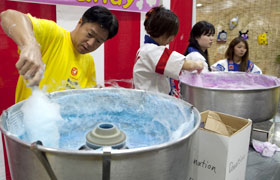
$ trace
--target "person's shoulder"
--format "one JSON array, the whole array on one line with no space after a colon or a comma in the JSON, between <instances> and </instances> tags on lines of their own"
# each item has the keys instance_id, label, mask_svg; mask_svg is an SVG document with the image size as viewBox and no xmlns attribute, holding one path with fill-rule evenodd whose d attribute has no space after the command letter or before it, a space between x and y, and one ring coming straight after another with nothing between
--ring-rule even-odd
<instances>
[{"instance_id":1,"label":"person's shoulder","mask_svg":"<svg viewBox=\"0 0 280 180\"><path fill-rule=\"evenodd\" d=\"M259 67L254 63L250 60L248 60L249 65L252 69L251 73L252 72L253 73L262 74L262 71L260 67Z\"/></svg>"},{"instance_id":2,"label":"person's shoulder","mask_svg":"<svg viewBox=\"0 0 280 180\"><path fill-rule=\"evenodd\" d=\"M47 19L43 19L35 17L28 13L29 14L26 14L31 21L32 25L33 23L33 28L39 28L39 27L43 28L43 27L48 29L46 30L54 29L52 28L56 28L67 31L65 29L58 25L55 21ZM45 29L41 29L39 30L43 30Z\"/></svg>"},{"instance_id":3,"label":"person's shoulder","mask_svg":"<svg viewBox=\"0 0 280 180\"><path fill-rule=\"evenodd\" d=\"M254 61L248 60L248 63L252 64L256 64L252 62Z\"/></svg>"},{"instance_id":4,"label":"person's shoulder","mask_svg":"<svg viewBox=\"0 0 280 180\"><path fill-rule=\"evenodd\" d=\"M254 68L254 67L258 68L258 66L250 60L248 60L248 64L249 68Z\"/></svg>"},{"instance_id":5,"label":"person's shoulder","mask_svg":"<svg viewBox=\"0 0 280 180\"><path fill-rule=\"evenodd\" d=\"M167 47L163 46L159 46L155 44L151 43L146 43L139 48L139 53L154 53L160 51L162 51Z\"/></svg>"},{"instance_id":6,"label":"person's shoulder","mask_svg":"<svg viewBox=\"0 0 280 180\"><path fill-rule=\"evenodd\" d=\"M204 60L205 62L205 58L198 52L193 52L189 53L187 56L186 54L186 59L193 60Z\"/></svg>"},{"instance_id":7,"label":"person's shoulder","mask_svg":"<svg viewBox=\"0 0 280 180\"><path fill-rule=\"evenodd\" d=\"M190 52L187 56L202 56L203 57L199 52L195 51L194 52Z\"/></svg>"},{"instance_id":8,"label":"person's shoulder","mask_svg":"<svg viewBox=\"0 0 280 180\"><path fill-rule=\"evenodd\" d=\"M155 44L151 43L146 43L144 44L140 47L151 48L156 48L165 47L163 46L159 46Z\"/></svg>"},{"instance_id":9,"label":"person's shoulder","mask_svg":"<svg viewBox=\"0 0 280 180\"><path fill-rule=\"evenodd\" d=\"M32 14L28 13L26 14L28 18L33 22L31 23L35 22L46 21L46 22L55 23L55 24L57 23L52 20L39 18L36 17L31 15Z\"/></svg>"},{"instance_id":10,"label":"person's shoulder","mask_svg":"<svg viewBox=\"0 0 280 180\"><path fill-rule=\"evenodd\" d=\"M211 66L212 71L225 71L226 69L227 63L227 59L221 59L223 60L218 60L217 62L212 65Z\"/></svg>"},{"instance_id":11,"label":"person's shoulder","mask_svg":"<svg viewBox=\"0 0 280 180\"><path fill-rule=\"evenodd\" d=\"M228 62L228 60L226 59L222 59L217 61L213 64L223 64Z\"/></svg>"}]
</instances>

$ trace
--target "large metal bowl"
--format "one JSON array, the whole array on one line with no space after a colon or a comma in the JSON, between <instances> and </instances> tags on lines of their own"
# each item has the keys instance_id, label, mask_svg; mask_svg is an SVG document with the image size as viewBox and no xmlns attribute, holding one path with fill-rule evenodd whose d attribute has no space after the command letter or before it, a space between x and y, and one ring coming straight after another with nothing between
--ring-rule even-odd
<instances>
[{"instance_id":1,"label":"large metal bowl","mask_svg":"<svg viewBox=\"0 0 280 180\"><path fill-rule=\"evenodd\" d=\"M271 76L239 72L211 72L199 75L187 73L180 77L180 91L183 99L192 104L201 112L207 110L211 110L251 119L254 123L268 120L274 117L277 111L279 99L279 79L275 77ZM251 86L246 87L241 84L246 82ZM220 82L224 83L219 87Z\"/></svg>"},{"instance_id":2,"label":"large metal bowl","mask_svg":"<svg viewBox=\"0 0 280 180\"><path fill-rule=\"evenodd\" d=\"M87 89L62 91L49 94L51 100L60 104L62 117L68 121L65 125L69 130L65 133L72 138L77 138L77 132L84 127L80 125L75 126L77 120L88 128L97 123L96 119L108 122L115 122L127 135L128 139L136 139L137 143L133 145L128 142L128 149L112 149L108 146L98 150L84 150L48 147L22 140L26 130L21 123L22 117L20 110L24 102L17 103L2 113L0 124L0 128L5 138L11 172L13 180L20 180L24 179L33 180L45 180L49 179L70 180L75 180L79 179L88 180L168 180L181 180L187 178L187 170L190 148L191 136L198 129L200 122L200 115L197 109L190 104L182 100L166 95L138 90L120 89L106 89ZM168 127L169 130L175 132L182 127L180 125L184 125L182 133L176 135L176 138L165 136L157 141L153 140L155 136L166 134L166 132L161 131L162 127ZM125 114L129 114L129 118L125 118ZM129 136L130 134L135 134L134 131L138 135ZM151 132L150 130L152 126L155 126ZM147 128L142 128L144 123ZM107 118L110 114L112 118ZM143 119L147 119L143 124ZM63 140L62 144L66 144Z\"/></svg>"}]
</instances>

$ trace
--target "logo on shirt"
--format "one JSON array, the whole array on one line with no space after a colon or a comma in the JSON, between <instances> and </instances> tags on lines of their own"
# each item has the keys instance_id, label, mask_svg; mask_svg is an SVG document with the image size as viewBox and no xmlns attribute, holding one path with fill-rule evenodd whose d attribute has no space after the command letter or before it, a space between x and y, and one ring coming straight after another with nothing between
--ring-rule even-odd
<instances>
[{"instance_id":1,"label":"logo on shirt","mask_svg":"<svg viewBox=\"0 0 280 180\"><path fill-rule=\"evenodd\" d=\"M66 83L66 87L65 85L66 89L75 89L80 88L79 84L77 84L79 83L74 80L70 80L72 79L68 78Z\"/></svg>"},{"instance_id":2,"label":"logo on shirt","mask_svg":"<svg viewBox=\"0 0 280 180\"><path fill-rule=\"evenodd\" d=\"M225 71L225 66L224 68L221 64L217 64L216 69L219 71Z\"/></svg>"},{"instance_id":3,"label":"logo on shirt","mask_svg":"<svg viewBox=\"0 0 280 180\"><path fill-rule=\"evenodd\" d=\"M73 67L71 71L71 73L74 77L75 76L78 74L78 69L75 67Z\"/></svg>"}]
</instances>

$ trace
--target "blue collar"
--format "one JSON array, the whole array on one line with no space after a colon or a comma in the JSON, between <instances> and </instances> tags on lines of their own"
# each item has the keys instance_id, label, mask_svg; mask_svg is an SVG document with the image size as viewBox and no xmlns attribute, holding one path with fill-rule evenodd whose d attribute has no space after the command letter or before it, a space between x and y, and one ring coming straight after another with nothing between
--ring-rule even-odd
<instances>
[{"instance_id":1,"label":"blue collar","mask_svg":"<svg viewBox=\"0 0 280 180\"><path fill-rule=\"evenodd\" d=\"M147 43L149 43L154 44L159 46L159 44L150 37L151 36L145 35L144 40L145 45Z\"/></svg>"},{"instance_id":2,"label":"blue collar","mask_svg":"<svg viewBox=\"0 0 280 180\"><path fill-rule=\"evenodd\" d=\"M189 46L187 49L188 53L195 52L199 52L199 50L193 47Z\"/></svg>"}]
</instances>

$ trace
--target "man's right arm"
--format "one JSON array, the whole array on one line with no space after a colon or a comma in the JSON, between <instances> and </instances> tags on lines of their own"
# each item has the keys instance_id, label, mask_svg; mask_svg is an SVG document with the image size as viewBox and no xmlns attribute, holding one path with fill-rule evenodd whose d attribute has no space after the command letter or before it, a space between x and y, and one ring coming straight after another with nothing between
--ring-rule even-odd
<instances>
[{"instance_id":1,"label":"man's right arm","mask_svg":"<svg viewBox=\"0 0 280 180\"><path fill-rule=\"evenodd\" d=\"M31 86L38 85L42 77L44 69L44 65L42 59L40 50L40 46L36 40L34 35L33 28L31 21L28 16L20 12L13 10L7 10L1 13L1 25L6 34L14 40L14 41L19 47L21 51L19 59L16 64L16 66L20 75L23 75L24 79L28 80L28 85Z\"/></svg>"}]
</instances>

